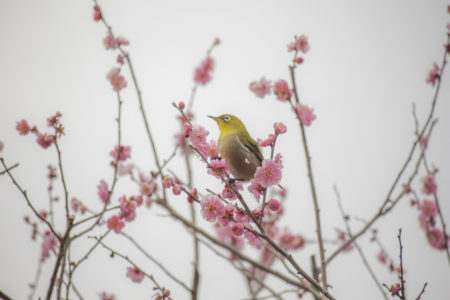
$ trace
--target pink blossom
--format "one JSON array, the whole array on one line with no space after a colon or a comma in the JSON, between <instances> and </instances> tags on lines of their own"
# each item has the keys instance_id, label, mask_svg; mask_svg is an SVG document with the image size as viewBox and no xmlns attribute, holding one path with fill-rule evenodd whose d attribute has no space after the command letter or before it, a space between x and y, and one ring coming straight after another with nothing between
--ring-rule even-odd
<instances>
[{"instance_id":1,"label":"pink blossom","mask_svg":"<svg viewBox=\"0 0 450 300\"><path fill-rule=\"evenodd\" d=\"M116 233L120 233L125 224L117 215L112 215L107 221L107 225L108 229L112 230Z\"/></svg>"},{"instance_id":2,"label":"pink blossom","mask_svg":"<svg viewBox=\"0 0 450 300\"><path fill-rule=\"evenodd\" d=\"M168 176L164 178L162 183L163 187L167 189L168 188L172 187L173 183L173 181L172 177Z\"/></svg>"},{"instance_id":3,"label":"pink blossom","mask_svg":"<svg viewBox=\"0 0 450 300\"><path fill-rule=\"evenodd\" d=\"M436 79L437 81L440 77L440 70L439 66L435 63L433 63L433 67L430 71L427 78L426 79L426 83L430 83L433 87L436 83Z\"/></svg>"},{"instance_id":4,"label":"pink blossom","mask_svg":"<svg viewBox=\"0 0 450 300\"><path fill-rule=\"evenodd\" d=\"M109 196L109 192L107 182L103 180L100 180L100 182L97 187L98 191L98 194L103 203L105 203L107 200L109 205L110 201L109 199L108 201Z\"/></svg>"},{"instance_id":5,"label":"pink blossom","mask_svg":"<svg viewBox=\"0 0 450 300\"><path fill-rule=\"evenodd\" d=\"M203 85L204 85L210 81L211 79L209 72L204 69L200 67L197 67L195 70L194 77L194 81Z\"/></svg>"},{"instance_id":6,"label":"pink blossom","mask_svg":"<svg viewBox=\"0 0 450 300\"><path fill-rule=\"evenodd\" d=\"M205 157L209 154L208 153L209 146L207 142L206 143L206 138L209 134L209 132L203 127L199 125L194 125L196 126L193 126L191 134L189 136L189 140L193 146L199 150Z\"/></svg>"},{"instance_id":7,"label":"pink blossom","mask_svg":"<svg viewBox=\"0 0 450 300\"><path fill-rule=\"evenodd\" d=\"M239 210L235 210L235 220L240 223L247 224L251 222L252 221L251 217L244 212L245 211Z\"/></svg>"},{"instance_id":8,"label":"pink blossom","mask_svg":"<svg viewBox=\"0 0 450 300\"><path fill-rule=\"evenodd\" d=\"M31 129L26 120L22 120L18 122L17 123L16 128L18 131L20 135L27 135L31 130Z\"/></svg>"},{"instance_id":9,"label":"pink blossom","mask_svg":"<svg viewBox=\"0 0 450 300\"><path fill-rule=\"evenodd\" d=\"M208 168L208 174L212 175L220 179L221 178L223 178L229 173L226 167L225 161L224 159L218 160L219 159L215 159L211 160L210 164L212 168Z\"/></svg>"},{"instance_id":10,"label":"pink blossom","mask_svg":"<svg viewBox=\"0 0 450 300\"><path fill-rule=\"evenodd\" d=\"M390 289L389 289L391 293L392 296L399 296L400 290L401 292L401 287L400 283L396 283L395 285L391 285Z\"/></svg>"},{"instance_id":11,"label":"pink blossom","mask_svg":"<svg viewBox=\"0 0 450 300\"><path fill-rule=\"evenodd\" d=\"M446 249L445 248L445 238L443 232L436 228L432 228L428 230L427 230L426 234L428 241L430 244L432 246L437 249L442 250Z\"/></svg>"},{"instance_id":12,"label":"pink blossom","mask_svg":"<svg viewBox=\"0 0 450 300\"><path fill-rule=\"evenodd\" d=\"M288 52L291 52L296 50L296 42L294 41L292 42L291 42L288 44L287 45Z\"/></svg>"},{"instance_id":13,"label":"pink blossom","mask_svg":"<svg viewBox=\"0 0 450 300\"><path fill-rule=\"evenodd\" d=\"M429 174L424 177L421 180L423 184L422 191L425 194L429 195L435 193L437 189L437 186L435 182L434 177L432 174Z\"/></svg>"},{"instance_id":14,"label":"pink blossom","mask_svg":"<svg viewBox=\"0 0 450 300\"><path fill-rule=\"evenodd\" d=\"M120 204L120 211L119 218L121 219L125 219L125 221L130 222L134 220L136 215L135 212L137 206L137 202L132 198L127 198L125 195L119 198Z\"/></svg>"},{"instance_id":15,"label":"pink blossom","mask_svg":"<svg viewBox=\"0 0 450 300\"><path fill-rule=\"evenodd\" d=\"M277 134L282 134L286 133L287 129L287 127L281 122L276 122L274 125L275 130Z\"/></svg>"},{"instance_id":16,"label":"pink blossom","mask_svg":"<svg viewBox=\"0 0 450 300\"><path fill-rule=\"evenodd\" d=\"M72 198L71 201L71 207L74 212L77 212L79 209L79 205L78 201L74 198Z\"/></svg>"},{"instance_id":17,"label":"pink blossom","mask_svg":"<svg viewBox=\"0 0 450 300\"><path fill-rule=\"evenodd\" d=\"M222 227L224 226L216 226L216 232L219 240L226 244L234 246L237 250L242 250L244 246L244 241L242 236L238 236L232 233L231 228L230 226Z\"/></svg>"},{"instance_id":18,"label":"pink blossom","mask_svg":"<svg viewBox=\"0 0 450 300\"><path fill-rule=\"evenodd\" d=\"M274 211L278 211L281 207L281 205L278 200L277 200L273 198L268 201L267 206L268 206L270 210Z\"/></svg>"},{"instance_id":19,"label":"pink blossom","mask_svg":"<svg viewBox=\"0 0 450 300\"><path fill-rule=\"evenodd\" d=\"M118 45L117 41L114 37L110 31L106 34L108 35L103 39L103 43L106 49L116 49Z\"/></svg>"},{"instance_id":20,"label":"pink blossom","mask_svg":"<svg viewBox=\"0 0 450 300\"><path fill-rule=\"evenodd\" d=\"M194 81L203 85L207 84L211 79L211 77L210 73L214 68L214 62L212 58L208 56L208 57L203 60L200 65L195 69L194 76Z\"/></svg>"},{"instance_id":21,"label":"pink blossom","mask_svg":"<svg viewBox=\"0 0 450 300\"><path fill-rule=\"evenodd\" d=\"M99 6L97 5L95 5L94 8L94 13L93 18L95 21L99 21L102 17L101 10Z\"/></svg>"},{"instance_id":22,"label":"pink blossom","mask_svg":"<svg viewBox=\"0 0 450 300\"><path fill-rule=\"evenodd\" d=\"M313 109L312 109L309 107L300 103L299 103L295 106L295 110L303 125L306 126L310 126L312 122L312 121L316 119L316 115L313 113Z\"/></svg>"},{"instance_id":23,"label":"pink blossom","mask_svg":"<svg viewBox=\"0 0 450 300\"><path fill-rule=\"evenodd\" d=\"M47 118L47 126L50 127L57 127L57 126L59 123L60 119L62 115L60 112L56 112L56 114Z\"/></svg>"},{"instance_id":24,"label":"pink blossom","mask_svg":"<svg viewBox=\"0 0 450 300\"><path fill-rule=\"evenodd\" d=\"M261 145L259 146L265 147L273 145L274 142L276 138L276 135L274 134L269 134L269 136L264 140L258 140L258 143Z\"/></svg>"},{"instance_id":25,"label":"pink blossom","mask_svg":"<svg viewBox=\"0 0 450 300\"><path fill-rule=\"evenodd\" d=\"M123 176L126 175L131 174L131 172L134 168L135 167L133 163L130 163L126 165L121 163L118 166L118 174L119 176Z\"/></svg>"},{"instance_id":26,"label":"pink blossom","mask_svg":"<svg viewBox=\"0 0 450 300\"><path fill-rule=\"evenodd\" d=\"M277 97L278 100L282 101L286 101L290 99L293 94L294 93L290 90L286 81L282 79L281 79L274 83L274 93Z\"/></svg>"},{"instance_id":27,"label":"pink blossom","mask_svg":"<svg viewBox=\"0 0 450 300\"><path fill-rule=\"evenodd\" d=\"M251 182L259 183L262 187L266 188L279 183L282 177L282 171L281 173L282 166L281 161L277 162L274 160L268 159L264 159L261 166L257 168L254 177Z\"/></svg>"},{"instance_id":28,"label":"pink blossom","mask_svg":"<svg viewBox=\"0 0 450 300\"><path fill-rule=\"evenodd\" d=\"M157 184L153 181L151 182L144 182L141 184L140 193L143 195L151 197L154 192L155 192L157 188Z\"/></svg>"},{"instance_id":29,"label":"pink blossom","mask_svg":"<svg viewBox=\"0 0 450 300\"><path fill-rule=\"evenodd\" d=\"M306 35L300 35L302 36L298 37L295 43L296 50L300 51L304 53L308 52L310 48L310 46L308 41L308 37L304 36Z\"/></svg>"},{"instance_id":30,"label":"pink blossom","mask_svg":"<svg viewBox=\"0 0 450 300\"><path fill-rule=\"evenodd\" d=\"M178 106L182 111L185 107L185 103L183 101L179 101Z\"/></svg>"},{"instance_id":31,"label":"pink blossom","mask_svg":"<svg viewBox=\"0 0 450 300\"><path fill-rule=\"evenodd\" d=\"M434 226L434 219L433 217L429 217L422 213L420 214L419 215L419 223L422 228L426 231L430 228Z\"/></svg>"},{"instance_id":32,"label":"pink blossom","mask_svg":"<svg viewBox=\"0 0 450 300\"><path fill-rule=\"evenodd\" d=\"M184 135L185 137L189 137L190 133L191 135L192 129L192 125L190 123L186 122L183 125L183 129Z\"/></svg>"},{"instance_id":33,"label":"pink blossom","mask_svg":"<svg viewBox=\"0 0 450 300\"><path fill-rule=\"evenodd\" d=\"M120 53L117 57L116 62L122 65L124 64L124 59L122 55Z\"/></svg>"},{"instance_id":34,"label":"pink blossom","mask_svg":"<svg viewBox=\"0 0 450 300\"><path fill-rule=\"evenodd\" d=\"M237 195L236 194L231 188L229 185L226 185L222 191L221 196L226 199L232 200L236 200L237 199Z\"/></svg>"},{"instance_id":35,"label":"pink blossom","mask_svg":"<svg viewBox=\"0 0 450 300\"><path fill-rule=\"evenodd\" d=\"M119 161L124 161L129 158L131 157L131 147L122 145L120 147L120 154L118 153L119 151L119 147L117 144L112 151L110 153L114 160L115 162L119 157Z\"/></svg>"},{"instance_id":36,"label":"pink blossom","mask_svg":"<svg viewBox=\"0 0 450 300\"><path fill-rule=\"evenodd\" d=\"M427 137L422 135L421 137L420 135L419 142L423 147L426 147L428 142L428 138Z\"/></svg>"},{"instance_id":37,"label":"pink blossom","mask_svg":"<svg viewBox=\"0 0 450 300\"><path fill-rule=\"evenodd\" d=\"M0 153L1 153L4 147L4 143L0 140Z\"/></svg>"},{"instance_id":38,"label":"pink blossom","mask_svg":"<svg viewBox=\"0 0 450 300\"><path fill-rule=\"evenodd\" d=\"M338 240L339 240L343 243L345 243L347 240L346 233L338 229L336 229L337 234L338 236ZM344 250L344 252L348 252L352 250L353 248L353 244L349 244Z\"/></svg>"},{"instance_id":39,"label":"pink blossom","mask_svg":"<svg viewBox=\"0 0 450 300\"><path fill-rule=\"evenodd\" d=\"M253 195L258 202L263 193L264 189L264 187L257 181L252 180L250 185L248 187L248 191L253 194Z\"/></svg>"},{"instance_id":40,"label":"pink blossom","mask_svg":"<svg viewBox=\"0 0 450 300\"><path fill-rule=\"evenodd\" d=\"M120 36L116 38L117 45L122 46L129 45L129 41L123 37Z\"/></svg>"},{"instance_id":41,"label":"pink blossom","mask_svg":"<svg viewBox=\"0 0 450 300\"><path fill-rule=\"evenodd\" d=\"M221 200L214 196L209 195L203 199L200 204L201 204L201 211L204 219L210 222L214 222L217 218L221 218L224 214L225 212L225 208L221 201Z\"/></svg>"},{"instance_id":42,"label":"pink blossom","mask_svg":"<svg viewBox=\"0 0 450 300\"><path fill-rule=\"evenodd\" d=\"M296 58L295 62L298 64L302 64L304 60L304 58L300 56Z\"/></svg>"},{"instance_id":43,"label":"pink blossom","mask_svg":"<svg viewBox=\"0 0 450 300\"><path fill-rule=\"evenodd\" d=\"M234 200L237 199L237 195L236 194L233 190L230 185L226 185L222 191L221 196L222 194L222 197L230 200ZM234 183L234 187L238 190L243 190L243 186L242 182L236 181Z\"/></svg>"},{"instance_id":44,"label":"pink blossom","mask_svg":"<svg viewBox=\"0 0 450 300\"><path fill-rule=\"evenodd\" d=\"M241 236L244 232L244 227L242 223L233 223L233 225L231 227L231 231L234 235L239 236Z\"/></svg>"},{"instance_id":45,"label":"pink blossom","mask_svg":"<svg viewBox=\"0 0 450 300\"><path fill-rule=\"evenodd\" d=\"M41 134L42 133L37 133L37 143L44 149L46 149L50 146L55 142L54 136L46 134L47 133Z\"/></svg>"},{"instance_id":46,"label":"pink blossom","mask_svg":"<svg viewBox=\"0 0 450 300\"><path fill-rule=\"evenodd\" d=\"M387 263L387 259L386 254L383 250L380 250L377 255L377 259L380 263L385 264Z\"/></svg>"},{"instance_id":47,"label":"pink blossom","mask_svg":"<svg viewBox=\"0 0 450 300\"><path fill-rule=\"evenodd\" d=\"M182 189L181 185L177 184L174 184L172 188L172 191L174 195L180 195L182 191Z\"/></svg>"},{"instance_id":48,"label":"pink blossom","mask_svg":"<svg viewBox=\"0 0 450 300\"><path fill-rule=\"evenodd\" d=\"M287 251L299 249L303 247L305 243L305 239L300 235L295 235L288 231L285 231L279 238L279 242L281 247Z\"/></svg>"},{"instance_id":49,"label":"pink blossom","mask_svg":"<svg viewBox=\"0 0 450 300\"><path fill-rule=\"evenodd\" d=\"M121 74L120 76L120 69L116 67L117 68L113 68L108 72L107 77L113 87L114 90L118 92L127 86L127 83L125 79Z\"/></svg>"},{"instance_id":50,"label":"pink blossom","mask_svg":"<svg viewBox=\"0 0 450 300\"><path fill-rule=\"evenodd\" d=\"M204 68L205 70L209 72L209 71L213 71L215 65L214 64L214 60L209 56L207 56L201 63L200 67Z\"/></svg>"},{"instance_id":51,"label":"pink blossom","mask_svg":"<svg viewBox=\"0 0 450 300\"><path fill-rule=\"evenodd\" d=\"M436 216L438 212L436 204L434 201L426 199L424 199L422 203L418 205L418 208L421 212L421 214L427 217L434 217Z\"/></svg>"},{"instance_id":52,"label":"pink blossom","mask_svg":"<svg viewBox=\"0 0 450 300\"><path fill-rule=\"evenodd\" d=\"M41 247L41 254L40 261L43 262L47 258L50 256L50 252L55 250L59 243L58 239L55 236L51 231L47 230L44 235L43 241Z\"/></svg>"},{"instance_id":53,"label":"pink blossom","mask_svg":"<svg viewBox=\"0 0 450 300\"><path fill-rule=\"evenodd\" d=\"M257 249L260 249L262 246L262 242L261 240L256 234L249 230L245 230L244 232L244 236L248 243L253 247Z\"/></svg>"},{"instance_id":54,"label":"pink blossom","mask_svg":"<svg viewBox=\"0 0 450 300\"><path fill-rule=\"evenodd\" d=\"M271 82L265 79L267 78L263 77L259 80L261 81L254 81L250 83L249 87L252 92L258 97L260 98L264 98L265 95L270 95L271 91Z\"/></svg>"},{"instance_id":55,"label":"pink blossom","mask_svg":"<svg viewBox=\"0 0 450 300\"><path fill-rule=\"evenodd\" d=\"M210 159L215 159L219 157L219 152L217 142L214 140L210 140L210 141L208 149L208 157L212 158Z\"/></svg>"},{"instance_id":56,"label":"pink blossom","mask_svg":"<svg viewBox=\"0 0 450 300\"><path fill-rule=\"evenodd\" d=\"M189 193L187 197L187 199L189 203L193 203L198 197L198 192L196 188L193 188ZM192 198L191 196L192 194Z\"/></svg>"},{"instance_id":57,"label":"pink blossom","mask_svg":"<svg viewBox=\"0 0 450 300\"><path fill-rule=\"evenodd\" d=\"M138 283L139 283L143 280L145 275L136 267L134 266L132 267L128 267L126 276L130 278L133 282Z\"/></svg>"}]
</instances>

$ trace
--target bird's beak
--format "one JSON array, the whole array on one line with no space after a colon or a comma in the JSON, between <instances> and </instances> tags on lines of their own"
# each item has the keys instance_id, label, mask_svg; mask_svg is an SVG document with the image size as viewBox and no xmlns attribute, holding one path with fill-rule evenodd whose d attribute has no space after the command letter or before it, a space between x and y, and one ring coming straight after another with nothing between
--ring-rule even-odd
<instances>
[{"instance_id":1,"label":"bird's beak","mask_svg":"<svg viewBox=\"0 0 450 300\"><path fill-rule=\"evenodd\" d=\"M218 117L210 116L208 114L208 117L216 121L219 119Z\"/></svg>"}]
</instances>

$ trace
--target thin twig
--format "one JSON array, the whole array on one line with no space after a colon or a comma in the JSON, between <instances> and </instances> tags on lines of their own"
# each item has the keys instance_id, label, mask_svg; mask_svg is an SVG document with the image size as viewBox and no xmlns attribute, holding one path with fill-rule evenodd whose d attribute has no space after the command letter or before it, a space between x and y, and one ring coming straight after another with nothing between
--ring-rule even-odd
<instances>
[{"instance_id":1,"label":"thin twig","mask_svg":"<svg viewBox=\"0 0 450 300\"><path fill-rule=\"evenodd\" d=\"M3 171L0 172L0 175L4 175L5 174L9 171L19 166L19 163L17 163L7 169Z\"/></svg>"},{"instance_id":2,"label":"thin twig","mask_svg":"<svg viewBox=\"0 0 450 300\"><path fill-rule=\"evenodd\" d=\"M215 244L223 248L228 250L235 255L241 259L250 263L257 268L258 268L279 278L288 284L307 290L316 295L321 299L335 299L331 294L323 289L318 283L307 274L305 273L309 278L304 277L323 294L318 293L314 288L307 285L300 281L293 280L278 272L256 261L255 261L231 246L221 242L211 235L202 229L197 226L193 224L181 215L175 211L172 207L160 201L159 204L163 206L169 213L173 217L181 222L187 227L194 230L198 233L206 238ZM283 250L284 253L290 257L290 264L293 260L292 257Z\"/></svg>"},{"instance_id":3,"label":"thin twig","mask_svg":"<svg viewBox=\"0 0 450 300\"><path fill-rule=\"evenodd\" d=\"M362 249L356 241L353 243L359 254L364 264L375 284L381 292L384 299L388 300L388 297L383 288L380 282L377 278L375 274L365 256L362 250ZM351 239L352 237L352 233L344 210L343 207L339 191L338 190L336 185L334 185L334 190L340 212L346 228L347 234Z\"/></svg>"},{"instance_id":4,"label":"thin twig","mask_svg":"<svg viewBox=\"0 0 450 300\"><path fill-rule=\"evenodd\" d=\"M108 196L105 202L101 211L97 216L97 218L93 224L86 229L72 237L71 240L76 239L91 231L94 227L98 225L103 217L103 216L107 209L107 205L109 204L111 198L118 179L118 167L120 156L122 151L121 136L122 138L121 131L121 123L122 101L120 96L120 92L117 92L118 110L118 116L116 120L118 125L117 133L118 147L117 155L115 159L112 184L111 183L111 188L108 192Z\"/></svg>"},{"instance_id":5,"label":"thin twig","mask_svg":"<svg viewBox=\"0 0 450 300\"><path fill-rule=\"evenodd\" d=\"M420 137L415 139L406 160L403 164L398 174L390 188L386 197L380 209L364 227L354 235L353 239L350 239L329 256L326 261L327 264L338 254L357 238L366 232L366 230L372 226L383 214L383 210L387 204L391 201L391 196L394 190L397 186L406 169L409 165L421 136L428 130L429 131L428 136L429 137L435 121L432 121L437 101L444 72L447 62L447 49L445 49L440 69L440 76L438 77L434 95L429 114L426 121L418 135ZM400 198L404 195L403 191L396 200L392 202L389 210L393 208ZM409 178L407 185L409 185L415 175ZM447 35L447 46L450 41L450 35ZM419 159L419 163L423 156L424 149L423 148L421 157ZM417 173L417 168L413 173L413 174Z\"/></svg>"},{"instance_id":6,"label":"thin twig","mask_svg":"<svg viewBox=\"0 0 450 300\"><path fill-rule=\"evenodd\" d=\"M191 289L183 282L174 275L165 267L157 260L150 255L144 248L138 244L136 240L129 235L123 231L122 230L121 235L122 235L128 239L140 252L160 268L166 275L177 283L182 287L189 292L191 292Z\"/></svg>"},{"instance_id":7,"label":"thin twig","mask_svg":"<svg viewBox=\"0 0 450 300\"><path fill-rule=\"evenodd\" d=\"M320 266L322 277L322 285L326 291L328 287L326 272L325 250L322 237L322 233L320 217L320 210L314 179L312 167L311 158L306 137L306 134L303 123L299 116L295 114L298 120L301 132L302 142L303 147L305 156L307 168L307 174L309 179L311 192L313 201L315 218L316 226L316 232L318 241L319 251L319 255L321 264ZM299 103L299 98L297 90L295 83L296 82L294 69L295 63L294 66L289 66L290 74L293 87L293 91L294 97L297 103ZM289 101L291 103L292 107L293 105L291 101Z\"/></svg>"},{"instance_id":8,"label":"thin twig","mask_svg":"<svg viewBox=\"0 0 450 300\"><path fill-rule=\"evenodd\" d=\"M136 268L143 274L152 281L156 288L157 289L162 293L164 292L165 288L160 285L155 279L153 275L149 274L144 271L134 262L127 256L120 253L114 250L102 242L99 238L95 237L91 237L95 239L96 239L101 246L108 250L115 255L119 256L120 257L125 260ZM170 297L168 297L168 299L173 299Z\"/></svg>"},{"instance_id":9,"label":"thin twig","mask_svg":"<svg viewBox=\"0 0 450 300\"><path fill-rule=\"evenodd\" d=\"M28 197L27 193L18 183L15 178L10 171L11 168L8 168L5 163L3 158L1 157L0 156L0 161L2 164L6 172L10 178L13 182L13 184L17 187L24 197L28 205L32 210L36 217L37 217L46 224L56 238L61 242L62 238L55 230L53 226L51 225L49 221L40 214L37 211L31 203L31 202Z\"/></svg>"},{"instance_id":10,"label":"thin twig","mask_svg":"<svg viewBox=\"0 0 450 300\"><path fill-rule=\"evenodd\" d=\"M426 281L420 293L416 298L416 300L420 300L421 296L424 294L425 290L426 287L428 283Z\"/></svg>"},{"instance_id":11,"label":"thin twig","mask_svg":"<svg viewBox=\"0 0 450 300\"><path fill-rule=\"evenodd\" d=\"M50 281L49 287L47 291L46 300L50 300L54 288L57 275L61 262L61 261L65 259L65 255L68 243L70 242L70 237L69 239L71 228L72 230L73 220L74 220L72 216L69 216L68 221L68 223L66 231L63 237L60 241L60 248Z\"/></svg>"},{"instance_id":12,"label":"thin twig","mask_svg":"<svg viewBox=\"0 0 450 300\"><path fill-rule=\"evenodd\" d=\"M405 281L404 278L403 259L403 247L401 237L402 229L400 228L398 233L399 247L400 268L400 275L399 275L401 290L401 299L406 300L405 289L405 284L404 286Z\"/></svg>"},{"instance_id":13,"label":"thin twig","mask_svg":"<svg viewBox=\"0 0 450 300\"><path fill-rule=\"evenodd\" d=\"M398 195L397 197L392 200L389 198L386 198L380 208L374 216L356 233L339 247L326 259L326 263L328 264L342 251L350 244L354 242L358 238L364 234L380 217L386 214L395 207L395 206L405 194L404 188ZM425 151L425 147L420 154L415 166L406 183L406 186L409 186L417 174L421 162L423 158ZM431 123L427 136L429 138L436 123L436 121ZM409 165L410 158L407 158L407 164ZM403 170L399 172L403 174ZM390 198L390 193L387 194ZM388 207L385 206L390 203ZM409 154L412 156L412 153Z\"/></svg>"},{"instance_id":14,"label":"thin twig","mask_svg":"<svg viewBox=\"0 0 450 300\"><path fill-rule=\"evenodd\" d=\"M61 182L63 187L64 193L65 209L66 215L66 219L69 220L69 214L70 216L69 207L69 202L68 197L69 199L69 194L64 174L63 167L62 159L62 155L58 142L58 137L57 139L58 134L55 134L55 140L54 144L56 148L57 152L58 160L58 164L61 178Z\"/></svg>"}]
</instances>

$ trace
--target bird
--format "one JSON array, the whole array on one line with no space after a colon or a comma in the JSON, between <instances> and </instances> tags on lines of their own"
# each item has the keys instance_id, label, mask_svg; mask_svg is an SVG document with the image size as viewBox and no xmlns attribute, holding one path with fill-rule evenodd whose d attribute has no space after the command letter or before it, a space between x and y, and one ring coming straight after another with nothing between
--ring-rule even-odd
<instances>
[{"instance_id":1,"label":"bird","mask_svg":"<svg viewBox=\"0 0 450 300\"><path fill-rule=\"evenodd\" d=\"M236 116L229 114L223 114L216 117L212 116L208 116L216 122L220 131L218 142L218 148L221 158L225 158L225 165L234 177L235 180L244 181L248 181L253 178L256 170L261 164L264 159L260 145L251 137L242 121Z\"/></svg>"}]
</instances>

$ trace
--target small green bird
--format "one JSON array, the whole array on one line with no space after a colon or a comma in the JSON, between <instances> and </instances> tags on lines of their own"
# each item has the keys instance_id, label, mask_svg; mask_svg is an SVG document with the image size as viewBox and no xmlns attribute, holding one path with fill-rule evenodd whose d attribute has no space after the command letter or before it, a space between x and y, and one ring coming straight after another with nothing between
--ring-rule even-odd
<instances>
[{"instance_id":1,"label":"small green bird","mask_svg":"<svg viewBox=\"0 0 450 300\"><path fill-rule=\"evenodd\" d=\"M239 118L230 114L223 114L217 117L207 116L216 121L220 131L220 135L218 141L218 149L221 157L225 159L225 163L229 171L232 173L236 180L248 181L253 178L257 167L262 165L263 157L260 145L250 136L245 126Z\"/></svg>"}]
</instances>

